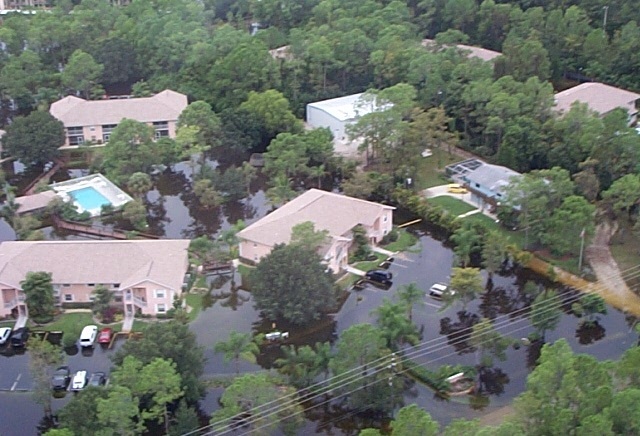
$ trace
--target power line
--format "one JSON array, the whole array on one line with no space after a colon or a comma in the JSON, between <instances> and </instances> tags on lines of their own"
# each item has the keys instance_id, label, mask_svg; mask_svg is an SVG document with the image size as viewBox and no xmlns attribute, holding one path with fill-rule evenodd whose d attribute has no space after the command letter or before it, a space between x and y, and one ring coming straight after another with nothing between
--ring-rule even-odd
<instances>
[{"instance_id":1,"label":"power line","mask_svg":"<svg viewBox=\"0 0 640 436\"><path fill-rule=\"evenodd\" d=\"M226 421L232 421L252 412L253 420L262 419L298 404L300 392L294 392L278 399L256 407L252 409L210 424L185 434L185 436L200 432L216 426L225 426L221 428L212 429L219 432L231 424L222 424ZM300 399L304 401L309 401L336 389L354 383L363 376L358 372L364 367L374 368L383 363L387 363L394 354L390 354L379 358L338 375L314 384L305 390L309 390L328 384L312 397L304 396ZM416 345L402 358L416 358L462 342L466 334L470 334L472 328L466 328L456 332L462 336L461 341L449 343L446 337L439 337ZM496 317L493 324L494 330L500 330L504 324L511 324L527 319L522 317L531 306L527 306ZM558 301L574 291L570 290L557 294L544 302L542 314L553 309ZM630 278L640 275L640 265L628 269L625 273ZM582 294L577 294L562 301L563 305L581 298ZM280 403L288 397L294 397L288 404ZM376 374L385 368L379 368L367 376ZM582 289L588 293L598 290L596 289ZM519 319L513 320L513 315L520 315ZM596 284L596 288L600 288L604 285ZM443 345L434 342L445 342ZM338 395L338 398L349 393ZM448 355L456 355L457 351ZM349 373L356 374L346 377ZM447 356L442 356L435 361ZM263 410L270 406L274 407ZM220 434L225 434L228 430Z\"/></svg>"}]
</instances>

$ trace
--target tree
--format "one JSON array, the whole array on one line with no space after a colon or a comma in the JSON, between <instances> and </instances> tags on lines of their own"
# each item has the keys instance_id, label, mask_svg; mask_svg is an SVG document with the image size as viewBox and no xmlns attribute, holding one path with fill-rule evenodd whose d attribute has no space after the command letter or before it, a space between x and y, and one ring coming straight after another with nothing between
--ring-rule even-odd
<instances>
[{"instance_id":1,"label":"tree","mask_svg":"<svg viewBox=\"0 0 640 436\"><path fill-rule=\"evenodd\" d=\"M184 400L181 400L178 405L173 417L172 423L169 430L169 436L180 436L200 428L200 425L197 412L193 407L188 406Z\"/></svg>"},{"instance_id":2,"label":"tree","mask_svg":"<svg viewBox=\"0 0 640 436\"><path fill-rule=\"evenodd\" d=\"M145 364L133 356L127 356L112 374L113 384L117 387L124 387L128 389L140 410L139 414L141 421L155 420L159 423L164 422L166 434L168 433L169 423L167 405L179 399L182 395L180 374L176 373L176 363L168 359L156 358Z\"/></svg>"},{"instance_id":3,"label":"tree","mask_svg":"<svg viewBox=\"0 0 640 436\"><path fill-rule=\"evenodd\" d=\"M483 266L488 271L488 281L492 280L493 274L500 269L508 258L507 242L501 234L495 230L486 235L482 249Z\"/></svg>"},{"instance_id":4,"label":"tree","mask_svg":"<svg viewBox=\"0 0 640 436\"><path fill-rule=\"evenodd\" d=\"M580 322L588 325L592 325L597 322L597 314L607 314L607 307L605 301L599 294L590 293L582 296L579 300L572 304L572 310L579 316L585 319Z\"/></svg>"},{"instance_id":5,"label":"tree","mask_svg":"<svg viewBox=\"0 0 640 436\"><path fill-rule=\"evenodd\" d=\"M175 362L177 372L181 378L180 385L184 391L185 400L192 405L202 396L203 388L199 379L204 367L203 349L197 343L195 334L189 330L188 326L174 321L164 323L153 323L149 324L142 338L128 340L114 356L113 361L115 365L121 365L126 356L133 356L144 364L150 363L155 358L167 359Z\"/></svg>"},{"instance_id":6,"label":"tree","mask_svg":"<svg viewBox=\"0 0 640 436\"><path fill-rule=\"evenodd\" d=\"M439 434L439 426L437 422L433 420L429 413L419 407L415 404L411 404L400 409L395 418L390 425L393 431L393 436L412 436L416 435L427 436L435 436Z\"/></svg>"},{"instance_id":7,"label":"tree","mask_svg":"<svg viewBox=\"0 0 640 436\"><path fill-rule=\"evenodd\" d=\"M560 206L554 210L546 225L547 230L542 239L545 244L558 254L578 253L582 242L581 241L585 236L593 233L594 226L595 206L587 202L584 197L573 195L565 198Z\"/></svg>"},{"instance_id":8,"label":"tree","mask_svg":"<svg viewBox=\"0 0 640 436\"><path fill-rule=\"evenodd\" d=\"M143 123L129 119L124 119L114 129L110 137L108 146L103 149L103 166L108 177L118 183L125 183L131 175L137 172L149 173L153 165L162 163L162 156L158 152L155 145L153 128Z\"/></svg>"},{"instance_id":9,"label":"tree","mask_svg":"<svg viewBox=\"0 0 640 436\"><path fill-rule=\"evenodd\" d=\"M104 68L101 64L97 63L91 55L81 50L76 50L72 54L61 75L61 79L62 83L66 88L79 91L83 95L85 99L90 99L91 97L104 94L104 90L99 86L98 81L102 75Z\"/></svg>"},{"instance_id":10,"label":"tree","mask_svg":"<svg viewBox=\"0 0 640 436\"><path fill-rule=\"evenodd\" d=\"M395 304L390 301L385 299L383 302L374 312L376 316L376 322L381 331L382 335L386 341L386 346L393 351L399 350L404 343L415 344L419 341L419 335L416 327L406 315L406 310L403 304Z\"/></svg>"},{"instance_id":11,"label":"tree","mask_svg":"<svg viewBox=\"0 0 640 436\"><path fill-rule=\"evenodd\" d=\"M312 249L317 250L327 243L329 236L329 232L326 230L315 230L314 223L310 221L306 221L295 225L292 227L290 245L298 245Z\"/></svg>"},{"instance_id":12,"label":"tree","mask_svg":"<svg viewBox=\"0 0 640 436\"><path fill-rule=\"evenodd\" d=\"M270 204L279 206L289 201L297 196L297 193L291 187L291 179L282 174L273 178L270 182L271 187L267 189L266 195Z\"/></svg>"},{"instance_id":13,"label":"tree","mask_svg":"<svg viewBox=\"0 0 640 436\"><path fill-rule=\"evenodd\" d=\"M243 333L232 331L230 334L228 341L222 341L215 344L214 349L215 353L222 353L226 362L233 360L235 361L236 374L239 374L240 369L239 364L240 359L248 360L251 363L255 363L257 355L260 353L259 347L252 337L250 333Z\"/></svg>"},{"instance_id":14,"label":"tree","mask_svg":"<svg viewBox=\"0 0 640 436\"><path fill-rule=\"evenodd\" d=\"M385 340L381 330L369 324L356 324L343 331L337 344L335 355L331 360L330 365L337 394L348 394L347 398L349 406L353 409L375 411L385 413L391 412L398 403L402 382L396 378L392 365L397 363L390 358L383 360L383 356L388 356L390 351L385 345Z\"/></svg>"},{"instance_id":15,"label":"tree","mask_svg":"<svg viewBox=\"0 0 640 436\"><path fill-rule=\"evenodd\" d=\"M249 426L250 430L255 430L259 429L261 433L270 434L278 429L286 434L294 434L303 422L302 414L303 408L298 402L292 388L280 384L266 374L247 374L235 378L232 384L225 390L220 399L222 407L212 415L211 422L213 432L219 432L234 426L235 422L229 419L234 416L243 415L245 424ZM266 406L285 402L289 405L273 413L272 407Z\"/></svg>"},{"instance_id":16,"label":"tree","mask_svg":"<svg viewBox=\"0 0 640 436\"><path fill-rule=\"evenodd\" d=\"M612 183L609 189L602 193L604 203L618 216L622 216L623 213L626 214L626 218L630 219L633 208L640 203L640 176L633 174L627 174Z\"/></svg>"},{"instance_id":17,"label":"tree","mask_svg":"<svg viewBox=\"0 0 640 436\"><path fill-rule=\"evenodd\" d=\"M250 91L246 101L240 105L240 109L248 112L261 121L264 129L268 138L273 138L280 133L284 132L297 133L301 131L301 123L290 110L289 103L285 96L275 89L270 89L263 92Z\"/></svg>"},{"instance_id":18,"label":"tree","mask_svg":"<svg viewBox=\"0 0 640 436\"><path fill-rule=\"evenodd\" d=\"M196 170L196 166L198 163L202 166L204 164L205 156L205 152L211 149L211 146L204 142L203 141L204 139L200 133L200 127L189 125L183 125L177 129L176 136L176 143L181 152L181 157L184 159L188 159L191 165L192 174L195 174Z\"/></svg>"},{"instance_id":19,"label":"tree","mask_svg":"<svg viewBox=\"0 0 640 436\"><path fill-rule=\"evenodd\" d=\"M129 389L123 386L113 386L109 390L106 398L101 398L97 399L97 415L98 421L101 425L100 429L96 434L102 436L114 436L118 435L131 436L142 433L143 428L136 400Z\"/></svg>"},{"instance_id":20,"label":"tree","mask_svg":"<svg viewBox=\"0 0 640 436\"><path fill-rule=\"evenodd\" d=\"M537 296L532 305L530 317L530 320L540 338L544 341L546 331L555 329L560 321L561 316L562 314L560 302L560 298L555 291L545 289Z\"/></svg>"},{"instance_id":21,"label":"tree","mask_svg":"<svg viewBox=\"0 0 640 436\"><path fill-rule=\"evenodd\" d=\"M98 420L98 400L107 398L107 390L102 388L89 386L73 397L58 413L59 422L61 427L68 429L75 435L88 434L96 434L101 430L103 426Z\"/></svg>"},{"instance_id":22,"label":"tree","mask_svg":"<svg viewBox=\"0 0 640 436\"><path fill-rule=\"evenodd\" d=\"M538 365L527 379L527 390L514 401L515 417L516 423L527 429L527 434L538 435L571 433L576 430L576 434L588 434L580 432L589 429L584 426L590 416L589 423L612 403L612 380L609 363L600 363L590 355L574 355L570 347L563 338L551 345L547 344L542 349Z\"/></svg>"},{"instance_id":23,"label":"tree","mask_svg":"<svg viewBox=\"0 0 640 436\"><path fill-rule=\"evenodd\" d=\"M474 324L469 342L476 350L476 358L477 364L481 367L489 367L493 366L493 356L504 362L506 358L505 352L511 340L501 335L492 324L491 320L484 318L479 322Z\"/></svg>"},{"instance_id":24,"label":"tree","mask_svg":"<svg viewBox=\"0 0 640 436\"><path fill-rule=\"evenodd\" d=\"M30 357L29 364L30 371L34 380L34 386L33 393L34 401L44 406L45 415L51 414L51 377L54 368L63 362L62 351L60 347L52 344L47 341L32 337L28 342L27 346L29 350Z\"/></svg>"},{"instance_id":25,"label":"tree","mask_svg":"<svg viewBox=\"0 0 640 436\"><path fill-rule=\"evenodd\" d=\"M210 148L214 148L220 145L220 137L222 133L222 124L220 119L217 114L213 111L210 105L204 101L194 101L183 110L179 116L177 125L179 129L186 126L191 126L197 128L197 143L205 145Z\"/></svg>"},{"instance_id":26,"label":"tree","mask_svg":"<svg viewBox=\"0 0 640 436\"><path fill-rule=\"evenodd\" d=\"M407 285L403 285L399 290L397 295L399 300L407 307L407 314L410 321L412 321L412 312L414 305L424 305L424 299L425 293L415 282Z\"/></svg>"},{"instance_id":27,"label":"tree","mask_svg":"<svg viewBox=\"0 0 640 436\"><path fill-rule=\"evenodd\" d=\"M195 182L193 186L193 190L194 194L197 198L202 207L206 209L211 209L219 206L223 203L223 198L213 185L212 181L208 179L200 179Z\"/></svg>"},{"instance_id":28,"label":"tree","mask_svg":"<svg viewBox=\"0 0 640 436\"><path fill-rule=\"evenodd\" d=\"M92 303L92 312L95 314L99 314L104 317L104 313L110 306L111 302L113 299L113 292L103 285L99 285L94 289L93 293L94 299Z\"/></svg>"},{"instance_id":29,"label":"tree","mask_svg":"<svg viewBox=\"0 0 640 436\"><path fill-rule=\"evenodd\" d=\"M125 204L123 208L123 218L127 220L132 225L134 229L139 230L144 230L149 227L146 219L147 213L146 209L143 203L139 200L133 200Z\"/></svg>"},{"instance_id":30,"label":"tree","mask_svg":"<svg viewBox=\"0 0 640 436\"><path fill-rule=\"evenodd\" d=\"M54 310L54 293L51 273L43 272L28 272L25 279L20 283L26 297L25 301L30 313L31 318L38 322L47 322L52 319Z\"/></svg>"},{"instance_id":31,"label":"tree","mask_svg":"<svg viewBox=\"0 0 640 436\"><path fill-rule=\"evenodd\" d=\"M269 255L265 256L252 273L253 297L257 308L266 314L268 318L275 319L282 317L292 323L302 325L318 319L324 311L332 307L335 302L335 298L332 281L329 273L325 271L326 267L322 265L320 256L311 248L294 245L276 245Z\"/></svg>"},{"instance_id":32,"label":"tree","mask_svg":"<svg viewBox=\"0 0 640 436\"><path fill-rule=\"evenodd\" d=\"M35 111L25 117L18 117L14 118L12 123L6 127L6 133L2 139L4 149L12 156L17 158L26 165L43 165L57 157L59 153L58 149L64 144L65 140L64 125L47 112L43 111Z\"/></svg>"},{"instance_id":33,"label":"tree","mask_svg":"<svg viewBox=\"0 0 640 436\"><path fill-rule=\"evenodd\" d=\"M136 172L130 176L127 185L128 190L138 199L143 198L151 189L153 185L151 178L148 174L140 172Z\"/></svg>"},{"instance_id":34,"label":"tree","mask_svg":"<svg viewBox=\"0 0 640 436\"><path fill-rule=\"evenodd\" d=\"M274 363L279 372L287 376L290 384L298 389L302 389L308 387L319 373L318 366L318 357L312 347L305 345L297 348L292 345L280 347L283 354L283 357L277 359Z\"/></svg>"},{"instance_id":35,"label":"tree","mask_svg":"<svg viewBox=\"0 0 640 436\"><path fill-rule=\"evenodd\" d=\"M461 300L463 304L463 311L466 311L467 304L476 298L477 294L481 293L483 289L480 271L478 268L453 268L451 276L450 287L451 291L447 294L450 301Z\"/></svg>"},{"instance_id":36,"label":"tree","mask_svg":"<svg viewBox=\"0 0 640 436\"><path fill-rule=\"evenodd\" d=\"M458 227L450 237L450 239L455 245L454 251L458 259L460 264L464 267L470 263L471 259L471 255L481 250L482 236L472 224L466 221L462 226Z\"/></svg>"}]
</instances>

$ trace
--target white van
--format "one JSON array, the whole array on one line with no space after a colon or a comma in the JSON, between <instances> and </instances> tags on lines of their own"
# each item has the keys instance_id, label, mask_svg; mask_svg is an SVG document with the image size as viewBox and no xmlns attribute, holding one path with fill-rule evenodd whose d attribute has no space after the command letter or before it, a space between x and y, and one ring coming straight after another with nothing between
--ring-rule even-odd
<instances>
[{"instance_id":1,"label":"white van","mask_svg":"<svg viewBox=\"0 0 640 436\"><path fill-rule=\"evenodd\" d=\"M80 338L79 342L81 347L92 347L96 339L97 333L97 326L93 325L90 325L83 328Z\"/></svg>"}]
</instances>

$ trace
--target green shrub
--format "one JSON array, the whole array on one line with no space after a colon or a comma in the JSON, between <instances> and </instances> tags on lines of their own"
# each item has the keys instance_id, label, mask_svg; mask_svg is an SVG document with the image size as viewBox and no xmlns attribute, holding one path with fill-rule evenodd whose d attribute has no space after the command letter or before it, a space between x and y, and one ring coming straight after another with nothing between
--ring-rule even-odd
<instances>
[{"instance_id":1,"label":"green shrub","mask_svg":"<svg viewBox=\"0 0 640 436\"><path fill-rule=\"evenodd\" d=\"M66 309L92 309L92 302L70 302L66 303L62 303L61 306Z\"/></svg>"},{"instance_id":2,"label":"green shrub","mask_svg":"<svg viewBox=\"0 0 640 436\"><path fill-rule=\"evenodd\" d=\"M37 324L46 324L54 320L52 319L54 318L52 314L42 314L44 315L34 316L30 319Z\"/></svg>"}]
</instances>

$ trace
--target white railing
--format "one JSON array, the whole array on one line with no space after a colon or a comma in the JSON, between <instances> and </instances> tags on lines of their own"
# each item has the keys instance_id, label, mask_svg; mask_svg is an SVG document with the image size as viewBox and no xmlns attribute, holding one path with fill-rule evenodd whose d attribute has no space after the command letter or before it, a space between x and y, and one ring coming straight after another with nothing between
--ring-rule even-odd
<instances>
[{"instance_id":1,"label":"white railing","mask_svg":"<svg viewBox=\"0 0 640 436\"><path fill-rule=\"evenodd\" d=\"M16 306L17 304L17 299L13 299L8 302L4 303L4 308L12 308Z\"/></svg>"},{"instance_id":2,"label":"white railing","mask_svg":"<svg viewBox=\"0 0 640 436\"><path fill-rule=\"evenodd\" d=\"M138 306L145 307L147 306L147 302L144 300L138 297L135 297L134 295L133 299L134 303L138 305Z\"/></svg>"}]
</instances>

